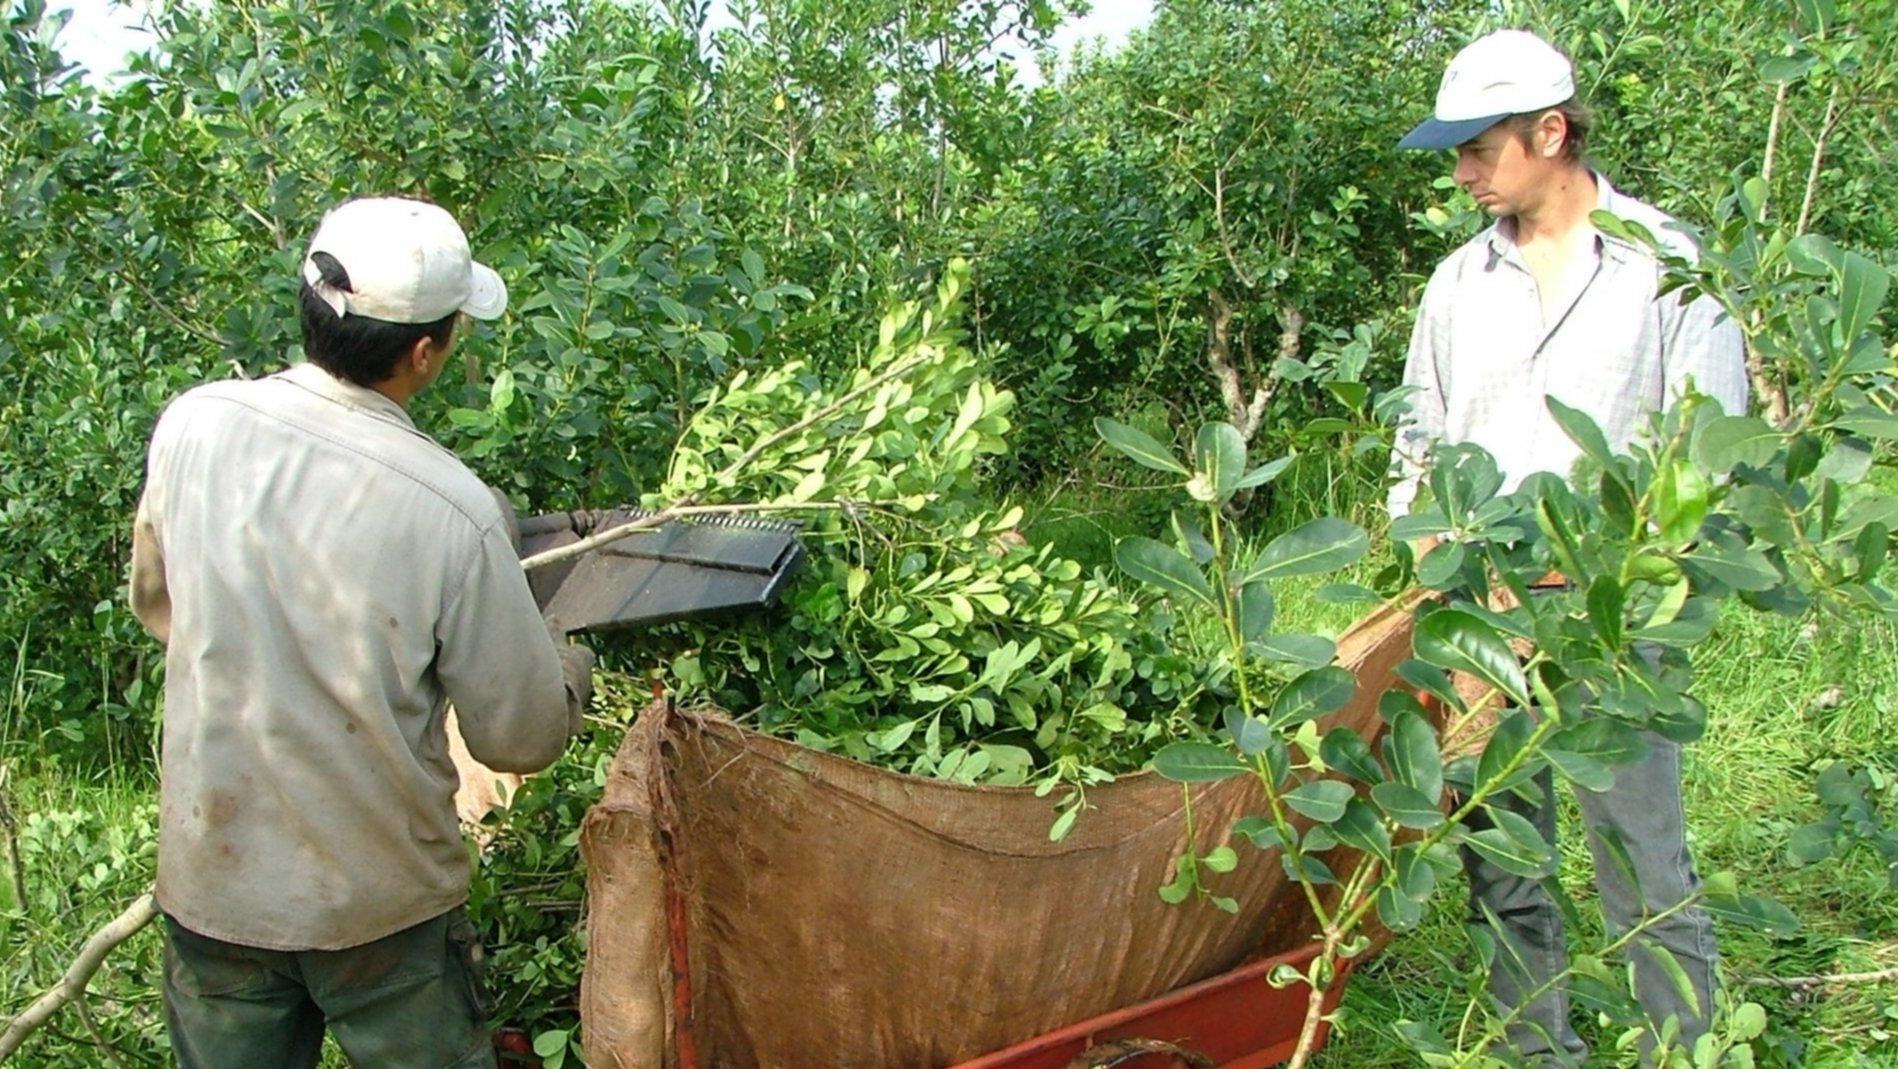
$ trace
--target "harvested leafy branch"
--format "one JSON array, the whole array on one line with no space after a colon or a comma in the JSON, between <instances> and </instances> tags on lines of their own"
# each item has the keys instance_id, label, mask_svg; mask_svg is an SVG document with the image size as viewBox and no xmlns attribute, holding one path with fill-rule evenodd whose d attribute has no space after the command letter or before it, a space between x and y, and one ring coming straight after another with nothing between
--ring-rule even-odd
<instances>
[{"instance_id":1,"label":"harvested leafy branch","mask_svg":"<svg viewBox=\"0 0 1898 1069\"><path fill-rule=\"evenodd\" d=\"M851 390L825 382L800 361L734 378L689 422L662 486L645 505L689 499L793 507L824 499L861 503L859 508L815 514L805 528L813 559L771 619L681 626L629 640L638 656L662 661L682 698L710 700L762 728L810 746L901 770L973 784L1094 783L1134 767L1199 714L1206 683L1163 646L1161 621L1108 577L1024 541L1016 529L1023 510L984 498L981 483L988 460L1006 452L1012 395L989 382L982 362L953 327L965 274L954 266L928 308L907 304L884 317L876 346L855 381L875 381L882 369L921 359L916 372L878 386L863 410L778 440L739 473L727 461L765 428L796 425L799 415Z\"/></svg>"}]
</instances>

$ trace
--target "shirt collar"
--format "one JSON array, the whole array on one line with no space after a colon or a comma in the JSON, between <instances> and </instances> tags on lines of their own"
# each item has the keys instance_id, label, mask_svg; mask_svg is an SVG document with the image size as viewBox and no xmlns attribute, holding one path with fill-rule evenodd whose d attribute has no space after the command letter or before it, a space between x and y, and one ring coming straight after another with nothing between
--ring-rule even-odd
<instances>
[{"instance_id":1,"label":"shirt collar","mask_svg":"<svg viewBox=\"0 0 1898 1069\"><path fill-rule=\"evenodd\" d=\"M381 393L337 377L317 365L305 362L291 367L273 376L309 391L325 399L396 424L417 434L421 434L403 407Z\"/></svg>"},{"instance_id":2,"label":"shirt collar","mask_svg":"<svg viewBox=\"0 0 1898 1069\"><path fill-rule=\"evenodd\" d=\"M1521 264L1520 254L1516 249L1513 238L1504 228L1507 219L1499 219L1481 235L1493 257ZM1598 171L1591 169L1590 173L1597 187L1597 201L1595 210L1607 211L1618 216L1626 214L1630 199L1618 190ZM1631 254L1639 254L1646 250L1596 229L1596 234L1601 252L1620 262L1625 262Z\"/></svg>"}]
</instances>

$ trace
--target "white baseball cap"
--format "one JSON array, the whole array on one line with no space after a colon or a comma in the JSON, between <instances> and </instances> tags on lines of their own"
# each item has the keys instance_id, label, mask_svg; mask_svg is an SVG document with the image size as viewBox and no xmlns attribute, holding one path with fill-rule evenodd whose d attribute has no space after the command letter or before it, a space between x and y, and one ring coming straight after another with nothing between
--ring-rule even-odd
<instances>
[{"instance_id":1,"label":"white baseball cap","mask_svg":"<svg viewBox=\"0 0 1898 1069\"><path fill-rule=\"evenodd\" d=\"M310 243L303 268L304 280L340 317L351 315L404 324L434 323L459 310L479 319L494 319L504 312L508 301L505 283L493 269L472 260L465 234L450 213L429 203L399 198L366 198L349 201L328 212ZM348 275L348 289L326 284L313 257L318 251L334 257Z\"/></svg>"},{"instance_id":2,"label":"white baseball cap","mask_svg":"<svg viewBox=\"0 0 1898 1069\"><path fill-rule=\"evenodd\" d=\"M1452 59L1439 86L1433 116L1416 126L1399 143L1399 148L1446 149L1463 144L1505 118L1548 108L1565 102L1575 95L1572 66L1566 57L1535 34L1519 30L1501 30L1488 34L1465 47Z\"/></svg>"}]
</instances>

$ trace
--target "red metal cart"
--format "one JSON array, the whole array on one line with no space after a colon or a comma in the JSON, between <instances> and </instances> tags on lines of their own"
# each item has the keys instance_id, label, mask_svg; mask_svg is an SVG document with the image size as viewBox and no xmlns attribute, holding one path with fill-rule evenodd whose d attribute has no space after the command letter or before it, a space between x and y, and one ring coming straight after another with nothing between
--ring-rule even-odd
<instances>
[{"instance_id":1,"label":"red metal cart","mask_svg":"<svg viewBox=\"0 0 1898 1069\"><path fill-rule=\"evenodd\" d=\"M1286 1061L1294 1051L1307 1007L1309 989L1304 983L1274 989L1266 979L1278 965L1290 965L1302 971L1316 954L1316 946L1247 964L1224 974L1128 1008L1096 1017L960 1064L952 1069L1201 1069L1261 1069ZM1334 1010L1344 984L1338 983L1328 994L1325 1013ZM1324 1041L1326 1025L1320 1023L1319 1043Z\"/></svg>"}]
</instances>

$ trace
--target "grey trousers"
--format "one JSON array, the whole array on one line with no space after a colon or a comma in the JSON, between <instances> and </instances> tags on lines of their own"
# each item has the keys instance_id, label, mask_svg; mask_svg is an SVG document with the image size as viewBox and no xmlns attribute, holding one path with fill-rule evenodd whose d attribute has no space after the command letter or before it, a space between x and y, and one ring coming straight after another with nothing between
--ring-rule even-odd
<instances>
[{"instance_id":1,"label":"grey trousers","mask_svg":"<svg viewBox=\"0 0 1898 1069\"><path fill-rule=\"evenodd\" d=\"M1644 736L1649 749L1644 759L1615 767L1615 784L1606 792L1575 788L1593 859L1604 918L1616 937L1689 898L1700 886L1686 841L1679 744L1650 733ZM1465 848L1463 859L1470 886L1471 923L1488 927L1485 905L1502 923L1490 979L1492 997L1504 1013L1514 1010L1528 994L1568 967L1562 912L1543 881L1506 873ZM1707 1030L1718 957L1711 918L1697 906L1676 913L1648 929L1629 946L1638 1000L1657 1030L1670 1015L1679 1021L1681 1039L1688 1044ZM1508 1030L1507 1041L1533 1064L1579 1065L1588 1050L1569 1022L1569 999L1561 985L1555 985L1523 1010ZM1537 781L1544 801L1538 806L1511 794L1496 803L1530 820L1552 846L1556 841L1556 808L1552 773L1546 768ZM1694 996L1690 1004L1670 972L1648 949L1663 947L1681 967ZM1613 850L1603 832L1612 831L1625 850L1625 860ZM1469 822L1473 830L1490 824L1480 810ZM1643 1043L1644 1063L1654 1042Z\"/></svg>"}]
</instances>

